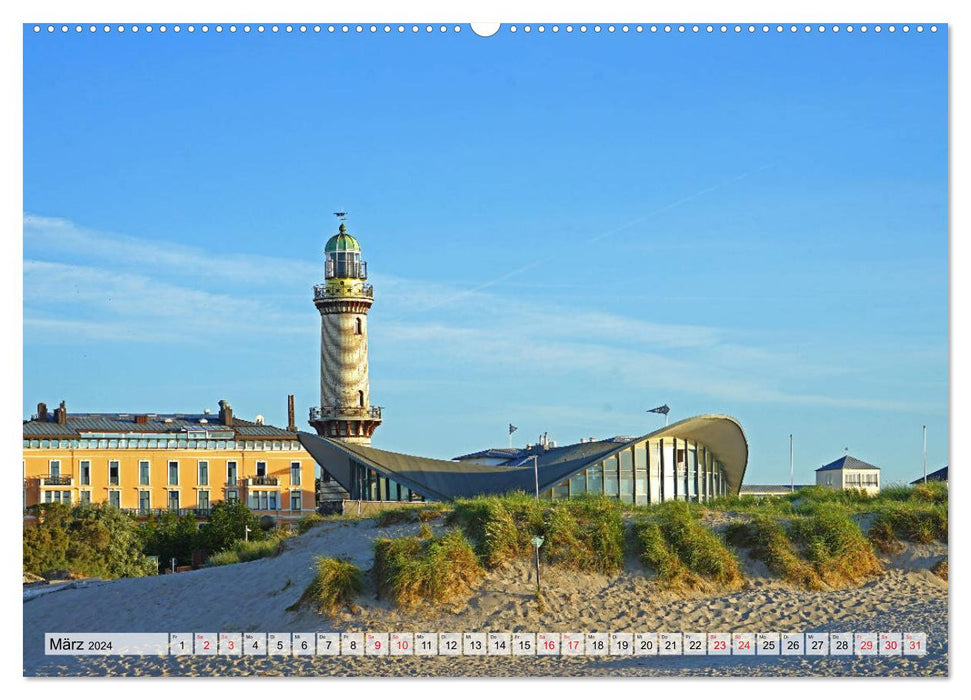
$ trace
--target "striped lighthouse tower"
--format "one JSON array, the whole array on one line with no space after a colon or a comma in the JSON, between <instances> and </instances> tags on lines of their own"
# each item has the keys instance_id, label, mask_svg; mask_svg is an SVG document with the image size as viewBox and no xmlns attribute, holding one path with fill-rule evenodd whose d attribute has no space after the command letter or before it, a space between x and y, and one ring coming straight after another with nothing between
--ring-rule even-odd
<instances>
[{"instance_id":1,"label":"striped lighthouse tower","mask_svg":"<svg viewBox=\"0 0 971 700\"><path fill-rule=\"evenodd\" d=\"M337 213L342 218L338 233L328 240L325 247L325 283L314 286L314 302L321 315L321 345L320 406L310 408L310 423L319 435L349 442L368 445L375 429L381 422L381 409L370 405L368 364L367 315L373 302L373 288L367 281L367 263L363 262L359 242L347 232L342 213Z\"/></svg>"}]
</instances>

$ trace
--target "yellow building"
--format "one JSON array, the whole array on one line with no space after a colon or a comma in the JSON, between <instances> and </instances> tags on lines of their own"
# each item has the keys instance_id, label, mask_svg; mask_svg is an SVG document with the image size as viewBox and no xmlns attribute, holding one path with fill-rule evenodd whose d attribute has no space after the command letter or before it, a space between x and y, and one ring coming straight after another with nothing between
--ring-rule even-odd
<instances>
[{"instance_id":1,"label":"yellow building","mask_svg":"<svg viewBox=\"0 0 971 700\"><path fill-rule=\"evenodd\" d=\"M64 403L52 413L39 403L37 415L23 423L24 508L45 502L104 503L142 517L167 511L206 517L213 502L241 500L259 515L271 515L282 521L297 519L315 510L315 461L299 442L293 416L293 400L290 396L290 423L287 429L235 418L228 402L219 401L219 414L68 414Z\"/></svg>"}]
</instances>

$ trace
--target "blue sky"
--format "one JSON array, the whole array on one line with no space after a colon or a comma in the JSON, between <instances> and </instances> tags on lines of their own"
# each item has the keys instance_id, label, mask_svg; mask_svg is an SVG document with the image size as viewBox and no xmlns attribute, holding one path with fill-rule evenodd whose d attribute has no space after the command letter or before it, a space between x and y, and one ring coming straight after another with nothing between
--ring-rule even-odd
<instances>
[{"instance_id":1,"label":"blue sky","mask_svg":"<svg viewBox=\"0 0 971 700\"><path fill-rule=\"evenodd\" d=\"M295 393L301 415L318 400L319 322L310 287L322 278L322 247L337 225L330 212L346 207L351 231L361 239L376 291L370 322L372 403L386 408L376 447L443 457L506 442L506 423L519 425L519 445L547 431L558 441L648 432L662 421L644 410L668 402L673 420L709 411L734 415L745 427L752 451L747 482L788 481L788 434L795 433L797 481L809 481L813 468L849 452L884 468L884 482L916 478L921 468L921 425L928 425L928 469L946 464L948 439L947 32L915 34L508 34L479 39L466 29L458 34L66 34L24 34L24 416L41 400L81 411L198 411L228 397L238 414L285 423L286 394Z\"/></svg>"}]
</instances>

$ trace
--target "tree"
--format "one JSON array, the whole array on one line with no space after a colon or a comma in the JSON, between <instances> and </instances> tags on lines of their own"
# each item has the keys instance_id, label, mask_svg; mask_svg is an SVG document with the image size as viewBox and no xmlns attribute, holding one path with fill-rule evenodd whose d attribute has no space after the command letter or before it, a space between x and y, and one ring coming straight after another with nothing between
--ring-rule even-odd
<instances>
[{"instance_id":1,"label":"tree","mask_svg":"<svg viewBox=\"0 0 971 700\"><path fill-rule=\"evenodd\" d=\"M166 567L174 557L177 565L188 565L192 563L192 552L202 547L201 535L194 516L187 514L181 517L172 512L164 512L160 516L151 518L140 526L140 540L144 554L158 557L161 565Z\"/></svg>"},{"instance_id":2,"label":"tree","mask_svg":"<svg viewBox=\"0 0 971 700\"><path fill-rule=\"evenodd\" d=\"M251 540L266 540L267 534L259 528L259 520L244 503L237 501L226 502L218 501L212 505L208 522L201 531L202 548L211 553L227 550L232 547L235 542L246 539L246 527L251 528L247 537Z\"/></svg>"},{"instance_id":3,"label":"tree","mask_svg":"<svg viewBox=\"0 0 971 700\"><path fill-rule=\"evenodd\" d=\"M71 508L63 504L45 504L40 510L37 526L25 528L23 535L24 570L34 573L42 573L55 569L66 569L82 575L112 578L147 575L154 572L154 567L143 553L137 525L134 519L114 508L97 505L83 504Z\"/></svg>"}]
</instances>

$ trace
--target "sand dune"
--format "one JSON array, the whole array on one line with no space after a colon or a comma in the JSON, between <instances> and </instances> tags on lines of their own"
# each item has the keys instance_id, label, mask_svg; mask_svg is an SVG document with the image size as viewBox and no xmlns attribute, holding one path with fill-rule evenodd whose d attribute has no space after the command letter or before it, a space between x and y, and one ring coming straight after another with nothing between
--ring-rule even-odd
<instances>
[{"instance_id":1,"label":"sand dune","mask_svg":"<svg viewBox=\"0 0 971 700\"><path fill-rule=\"evenodd\" d=\"M359 610L330 619L306 609L287 612L311 581L314 555L343 556L366 570L371 567L373 538L418 533L416 524L378 528L367 521L326 523L289 542L288 549L276 558L173 575L95 583L85 588L61 590L24 603L24 668L28 675L406 675L947 675L947 584L926 569L947 554L945 545L908 545L904 552L885 559L889 573L857 587L814 592L794 588L771 576L762 563L743 557L747 583L744 589L728 593L673 594L659 589L650 573L632 558L624 574L608 576L543 569L544 611L536 607L532 565L520 561L489 574L472 600L450 608L401 613L366 589L359 598ZM929 655L922 658L733 658L697 657L574 658L370 658L326 657L281 659L175 657L45 657L42 646L44 632L98 632L341 631L726 631L926 631Z\"/></svg>"}]
</instances>

